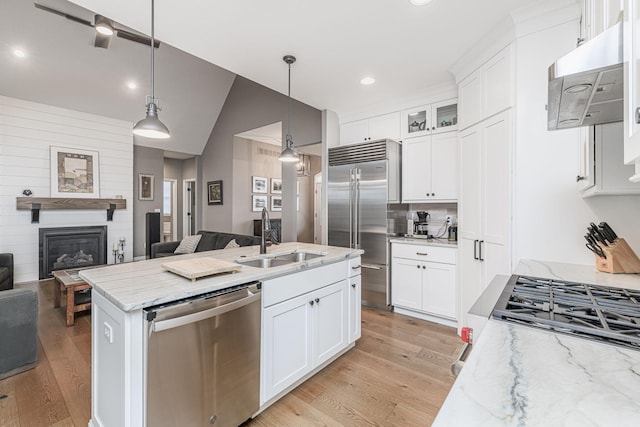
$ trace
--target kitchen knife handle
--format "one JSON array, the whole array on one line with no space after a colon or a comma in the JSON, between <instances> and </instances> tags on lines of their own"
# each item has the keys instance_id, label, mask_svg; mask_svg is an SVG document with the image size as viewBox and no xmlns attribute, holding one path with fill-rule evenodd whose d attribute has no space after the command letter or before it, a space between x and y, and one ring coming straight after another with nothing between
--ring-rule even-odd
<instances>
[{"instance_id":1,"label":"kitchen knife handle","mask_svg":"<svg viewBox=\"0 0 640 427\"><path fill-rule=\"evenodd\" d=\"M484 261L484 259L482 255L482 246L484 242L483 240L480 240L478 244L479 250L479 255L478 257L480 261Z\"/></svg>"},{"instance_id":2,"label":"kitchen knife handle","mask_svg":"<svg viewBox=\"0 0 640 427\"><path fill-rule=\"evenodd\" d=\"M474 259L477 260L479 259L477 255L477 248L478 240L474 240Z\"/></svg>"}]
</instances>

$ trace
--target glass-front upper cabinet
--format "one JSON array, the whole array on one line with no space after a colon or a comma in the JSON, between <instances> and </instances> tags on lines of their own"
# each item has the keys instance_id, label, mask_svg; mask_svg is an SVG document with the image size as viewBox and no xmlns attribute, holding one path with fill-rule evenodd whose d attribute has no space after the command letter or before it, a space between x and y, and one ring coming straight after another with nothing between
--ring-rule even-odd
<instances>
[{"instance_id":1,"label":"glass-front upper cabinet","mask_svg":"<svg viewBox=\"0 0 640 427\"><path fill-rule=\"evenodd\" d=\"M457 129L457 100L454 99L408 109L401 112L401 134L402 138L409 138L423 136L446 131L452 131Z\"/></svg>"}]
</instances>

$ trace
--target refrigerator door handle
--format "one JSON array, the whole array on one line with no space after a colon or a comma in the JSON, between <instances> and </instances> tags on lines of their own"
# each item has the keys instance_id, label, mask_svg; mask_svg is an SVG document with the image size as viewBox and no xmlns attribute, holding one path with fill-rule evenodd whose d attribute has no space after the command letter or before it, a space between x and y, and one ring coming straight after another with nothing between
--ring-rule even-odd
<instances>
[{"instance_id":1,"label":"refrigerator door handle","mask_svg":"<svg viewBox=\"0 0 640 427\"><path fill-rule=\"evenodd\" d=\"M360 244L359 237L360 231L359 214L360 194L360 190L359 186L360 182L360 168L354 168L354 190L355 195L354 208L354 247L359 250Z\"/></svg>"},{"instance_id":2,"label":"refrigerator door handle","mask_svg":"<svg viewBox=\"0 0 640 427\"><path fill-rule=\"evenodd\" d=\"M360 267L361 266L363 268L377 270L381 270L384 268L382 267L370 264L361 263Z\"/></svg>"},{"instance_id":3,"label":"refrigerator door handle","mask_svg":"<svg viewBox=\"0 0 640 427\"><path fill-rule=\"evenodd\" d=\"M353 213L354 185L354 170L353 168L349 170L349 197L348 195L349 201L349 243L351 249L355 248L354 243L353 217Z\"/></svg>"}]
</instances>

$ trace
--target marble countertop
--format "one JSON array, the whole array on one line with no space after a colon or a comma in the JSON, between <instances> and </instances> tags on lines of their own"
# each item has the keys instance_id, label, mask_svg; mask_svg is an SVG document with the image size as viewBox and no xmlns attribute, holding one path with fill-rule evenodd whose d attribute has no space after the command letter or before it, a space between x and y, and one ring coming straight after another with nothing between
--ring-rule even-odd
<instances>
[{"instance_id":1,"label":"marble countertop","mask_svg":"<svg viewBox=\"0 0 640 427\"><path fill-rule=\"evenodd\" d=\"M92 286L94 291L98 292L121 309L125 311L131 311L205 293L256 280L264 280L290 274L299 271L333 263L360 256L364 251L345 248L293 242L268 247L268 254L273 255L301 250L325 254L324 256L308 260L265 269L243 265L242 270L236 273L217 275L198 279L195 282L162 269L161 264L171 261L205 257L211 257L230 262L243 258L259 257L259 246L252 246L196 253L114 265L81 271L79 275Z\"/></svg>"},{"instance_id":2,"label":"marble countertop","mask_svg":"<svg viewBox=\"0 0 640 427\"><path fill-rule=\"evenodd\" d=\"M640 352L586 339L491 319L486 324L472 351L433 424L438 427L463 425L468 426L637 426L640 412ZM640 289L640 274L611 274L598 272L591 266L525 260L520 262L514 273L519 274L635 289Z\"/></svg>"},{"instance_id":3,"label":"marble countertop","mask_svg":"<svg viewBox=\"0 0 640 427\"><path fill-rule=\"evenodd\" d=\"M444 247L457 248L457 241L450 241L445 238L439 238L427 239L423 238L401 237L390 238L390 243L406 243L419 245Z\"/></svg>"}]
</instances>

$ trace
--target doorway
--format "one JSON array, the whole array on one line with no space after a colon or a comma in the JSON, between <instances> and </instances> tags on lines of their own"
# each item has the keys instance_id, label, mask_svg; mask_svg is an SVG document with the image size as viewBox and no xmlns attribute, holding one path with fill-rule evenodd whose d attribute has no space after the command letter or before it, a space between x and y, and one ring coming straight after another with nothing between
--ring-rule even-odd
<instances>
[{"instance_id":1,"label":"doorway","mask_svg":"<svg viewBox=\"0 0 640 427\"><path fill-rule=\"evenodd\" d=\"M188 179L183 181L183 198L184 202L183 211L183 237L184 237L196 234L196 211L197 213L196 204L196 183L195 179Z\"/></svg>"},{"instance_id":2,"label":"doorway","mask_svg":"<svg viewBox=\"0 0 640 427\"><path fill-rule=\"evenodd\" d=\"M163 241L173 241L177 240L176 230L177 214L176 216L177 206L177 179L165 179L163 183L163 214L162 223Z\"/></svg>"}]
</instances>

